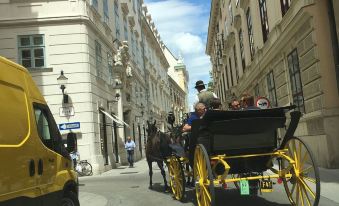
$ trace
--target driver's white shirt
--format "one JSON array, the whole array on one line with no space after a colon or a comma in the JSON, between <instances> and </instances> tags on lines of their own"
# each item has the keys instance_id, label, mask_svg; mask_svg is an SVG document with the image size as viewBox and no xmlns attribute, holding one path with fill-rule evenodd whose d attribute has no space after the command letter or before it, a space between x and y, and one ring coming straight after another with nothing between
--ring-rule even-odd
<instances>
[{"instance_id":1,"label":"driver's white shirt","mask_svg":"<svg viewBox=\"0 0 339 206\"><path fill-rule=\"evenodd\" d=\"M196 94L194 103L193 104L193 110L194 112L194 108L195 104L196 104L200 101L199 100L198 94L204 91L206 91L206 89L201 90L199 93ZM213 94L214 98L218 98L216 94L213 92Z\"/></svg>"}]
</instances>

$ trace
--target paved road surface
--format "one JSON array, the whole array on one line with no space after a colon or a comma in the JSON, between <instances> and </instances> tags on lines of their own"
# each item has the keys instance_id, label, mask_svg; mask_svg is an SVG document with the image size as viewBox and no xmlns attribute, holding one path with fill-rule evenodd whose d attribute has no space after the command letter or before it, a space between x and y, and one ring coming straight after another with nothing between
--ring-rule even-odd
<instances>
[{"instance_id":1,"label":"paved road surface","mask_svg":"<svg viewBox=\"0 0 339 206\"><path fill-rule=\"evenodd\" d=\"M114 169L99 176L80 178L80 198L81 206L148 206L152 205L161 206L175 206L180 205L191 206L196 205L194 189L188 189L187 193L187 197L184 202L179 202L173 199L171 194L169 192L165 193L163 191L163 182L159 169L157 169L154 163L154 190L148 190L148 170L144 159L137 163L135 168L120 167L120 169ZM275 185L275 191L272 193L267 193L261 196L256 197L246 196L240 196L236 189L224 190L216 190L216 196L217 206L225 205L254 206L252 205L269 206L289 206L289 203L282 185ZM339 206L338 202L332 201L337 199L333 198L330 193L329 198L321 197L320 206ZM334 194L339 191L339 184L327 182L323 184L332 184L331 187L324 187L324 190ZM234 187L233 185L229 185L229 187Z\"/></svg>"}]
</instances>

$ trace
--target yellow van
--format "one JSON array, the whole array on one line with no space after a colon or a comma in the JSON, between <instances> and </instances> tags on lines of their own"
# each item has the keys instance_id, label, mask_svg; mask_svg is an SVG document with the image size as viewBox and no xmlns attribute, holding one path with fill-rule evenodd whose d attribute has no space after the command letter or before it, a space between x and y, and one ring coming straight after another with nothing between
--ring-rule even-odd
<instances>
[{"instance_id":1,"label":"yellow van","mask_svg":"<svg viewBox=\"0 0 339 206\"><path fill-rule=\"evenodd\" d=\"M62 142L62 139L55 121L43 97L26 69L19 65L8 60L0 56L0 206L79 206L78 193L78 179L73 167L68 151L73 151L75 144L75 140L70 134L70 139L67 139L68 146L67 151Z\"/></svg>"}]
</instances>

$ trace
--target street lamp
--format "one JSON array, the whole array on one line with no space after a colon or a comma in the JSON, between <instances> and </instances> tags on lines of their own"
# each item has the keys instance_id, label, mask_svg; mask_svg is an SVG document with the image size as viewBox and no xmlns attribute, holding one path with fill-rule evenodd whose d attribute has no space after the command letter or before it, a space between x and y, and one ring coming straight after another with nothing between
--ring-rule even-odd
<instances>
[{"instance_id":1,"label":"street lamp","mask_svg":"<svg viewBox=\"0 0 339 206\"><path fill-rule=\"evenodd\" d=\"M58 84L60 85L60 89L62 90L63 98L63 103L68 103L68 96L67 93L66 95L64 91L66 87L65 85L67 84L68 80L68 78L64 76L64 74L63 70L61 70L61 74L60 75L57 79Z\"/></svg>"},{"instance_id":2,"label":"street lamp","mask_svg":"<svg viewBox=\"0 0 339 206\"><path fill-rule=\"evenodd\" d=\"M142 102L140 107L141 111L141 116L145 115L144 114L144 109L145 107Z\"/></svg>"},{"instance_id":3,"label":"street lamp","mask_svg":"<svg viewBox=\"0 0 339 206\"><path fill-rule=\"evenodd\" d=\"M108 103L115 103L119 101L120 99L120 93L116 92L115 97L115 99L113 100L109 100Z\"/></svg>"}]
</instances>

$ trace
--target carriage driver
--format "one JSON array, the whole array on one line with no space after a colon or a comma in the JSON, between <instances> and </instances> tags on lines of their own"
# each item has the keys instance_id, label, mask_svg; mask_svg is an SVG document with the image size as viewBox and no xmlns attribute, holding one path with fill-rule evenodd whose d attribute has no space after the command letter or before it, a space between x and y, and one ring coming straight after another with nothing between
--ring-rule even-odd
<instances>
[{"instance_id":1,"label":"carriage driver","mask_svg":"<svg viewBox=\"0 0 339 206\"><path fill-rule=\"evenodd\" d=\"M206 111L206 108L204 104L202 103L197 103L195 106L195 112L192 112L190 116L187 121L187 122L184 126L182 130L184 132L189 132L191 131L191 127L193 120L200 119L202 118Z\"/></svg>"},{"instance_id":2,"label":"carriage driver","mask_svg":"<svg viewBox=\"0 0 339 206\"><path fill-rule=\"evenodd\" d=\"M196 82L195 89L197 89L198 93L195 98L195 102L201 102L205 104L207 109L212 109L212 104L214 99L218 98L216 94L210 91L208 91L206 90L204 82L201 80L199 80Z\"/></svg>"}]
</instances>

